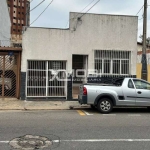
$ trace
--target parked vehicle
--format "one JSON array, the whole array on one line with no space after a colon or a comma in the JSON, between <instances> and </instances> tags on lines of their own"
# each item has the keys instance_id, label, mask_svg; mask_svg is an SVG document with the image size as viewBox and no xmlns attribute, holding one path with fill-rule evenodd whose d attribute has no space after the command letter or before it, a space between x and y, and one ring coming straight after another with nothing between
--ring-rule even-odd
<instances>
[{"instance_id":1,"label":"parked vehicle","mask_svg":"<svg viewBox=\"0 0 150 150\"><path fill-rule=\"evenodd\" d=\"M112 84L84 84L79 87L80 88L80 92L78 98L79 103L82 104L87 104L92 106L93 107L97 107L98 110L102 113L110 113L112 110L114 106L148 106L146 107L150 108L150 83L149 83L146 81L140 79L132 78L125 78L123 79L117 80Z\"/></svg>"}]
</instances>

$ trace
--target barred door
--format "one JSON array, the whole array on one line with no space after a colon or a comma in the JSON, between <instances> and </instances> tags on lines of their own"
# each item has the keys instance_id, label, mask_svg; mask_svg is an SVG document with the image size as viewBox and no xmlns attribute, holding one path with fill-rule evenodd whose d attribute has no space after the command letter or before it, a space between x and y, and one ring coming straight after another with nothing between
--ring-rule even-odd
<instances>
[{"instance_id":1,"label":"barred door","mask_svg":"<svg viewBox=\"0 0 150 150\"><path fill-rule=\"evenodd\" d=\"M64 61L41 61L29 60L28 62L27 75L27 79L26 96L29 97L66 97L66 73L66 62Z\"/></svg>"},{"instance_id":2,"label":"barred door","mask_svg":"<svg viewBox=\"0 0 150 150\"><path fill-rule=\"evenodd\" d=\"M0 55L0 97L16 97L16 80L17 74L16 76L17 72L17 60L15 56L13 55L14 56L4 55Z\"/></svg>"}]
</instances>

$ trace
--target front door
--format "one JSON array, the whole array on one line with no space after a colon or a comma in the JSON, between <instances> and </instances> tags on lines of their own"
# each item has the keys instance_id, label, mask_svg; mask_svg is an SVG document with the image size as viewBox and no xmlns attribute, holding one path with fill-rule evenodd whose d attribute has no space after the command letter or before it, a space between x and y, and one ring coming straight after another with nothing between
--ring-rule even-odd
<instances>
[{"instance_id":1,"label":"front door","mask_svg":"<svg viewBox=\"0 0 150 150\"><path fill-rule=\"evenodd\" d=\"M83 84L87 82L87 77L88 61L88 56L86 55L73 55L72 58L72 67L74 75L73 78L72 93L73 99L78 99L79 91L79 87L82 83Z\"/></svg>"},{"instance_id":2,"label":"front door","mask_svg":"<svg viewBox=\"0 0 150 150\"><path fill-rule=\"evenodd\" d=\"M15 56L13 55L14 56L4 55L0 55L0 97L16 97L16 82L17 78L16 80L17 74L17 60Z\"/></svg>"},{"instance_id":3,"label":"front door","mask_svg":"<svg viewBox=\"0 0 150 150\"><path fill-rule=\"evenodd\" d=\"M136 91L136 105L143 106L150 106L150 84L147 82L137 79L133 79L134 85L135 83Z\"/></svg>"},{"instance_id":4,"label":"front door","mask_svg":"<svg viewBox=\"0 0 150 150\"><path fill-rule=\"evenodd\" d=\"M125 82L123 85L123 89L122 90L125 97L124 96L124 100L119 100L120 105L125 105L134 106L136 103L136 90L131 79L127 82L129 83Z\"/></svg>"}]
</instances>

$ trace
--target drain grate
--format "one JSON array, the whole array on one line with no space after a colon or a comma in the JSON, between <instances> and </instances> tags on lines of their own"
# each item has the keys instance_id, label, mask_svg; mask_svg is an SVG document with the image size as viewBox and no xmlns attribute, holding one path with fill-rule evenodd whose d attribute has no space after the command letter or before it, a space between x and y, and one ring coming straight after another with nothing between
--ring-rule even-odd
<instances>
[{"instance_id":1,"label":"drain grate","mask_svg":"<svg viewBox=\"0 0 150 150\"><path fill-rule=\"evenodd\" d=\"M27 135L17 138L14 139L9 142L9 144L12 148L17 149L26 150L30 150L41 149L49 147L52 145L52 141L50 141L47 137L39 136L30 135Z\"/></svg>"}]
</instances>

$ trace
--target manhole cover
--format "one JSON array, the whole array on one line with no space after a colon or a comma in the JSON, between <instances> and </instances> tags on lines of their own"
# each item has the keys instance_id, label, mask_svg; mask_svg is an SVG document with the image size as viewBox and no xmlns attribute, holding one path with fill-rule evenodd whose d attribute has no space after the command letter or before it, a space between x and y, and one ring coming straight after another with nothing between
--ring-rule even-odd
<instances>
[{"instance_id":1,"label":"manhole cover","mask_svg":"<svg viewBox=\"0 0 150 150\"><path fill-rule=\"evenodd\" d=\"M49 147L53 144L52 143L48 138L40 136L28 135L27 135L17 138L14 139L9 142L10 146L11 146L15 149L27 150L42 149L48 147Z\"/></svg>"}]
</instances>

